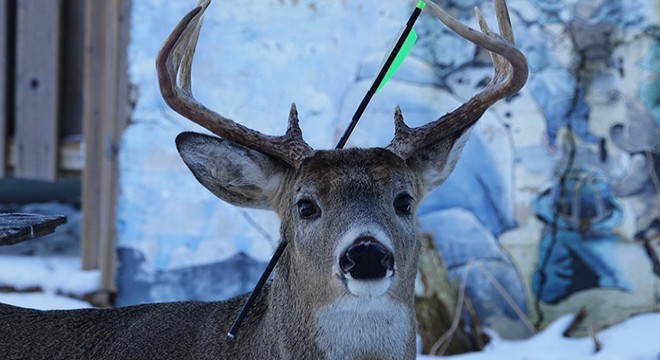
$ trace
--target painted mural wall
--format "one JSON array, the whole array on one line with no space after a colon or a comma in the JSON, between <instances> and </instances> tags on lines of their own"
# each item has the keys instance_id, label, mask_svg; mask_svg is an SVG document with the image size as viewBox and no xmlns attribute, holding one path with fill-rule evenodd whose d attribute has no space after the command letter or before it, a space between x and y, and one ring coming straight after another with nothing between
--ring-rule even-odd
<instances>
[{"instance_id":1,"label":"painted mural wall","mask_svg":"<svg viewBox=\"0 0 660 360\"><path fill-rule=\"evenodd\" d=\"M529 84L517 95L497 103L476 125L453 174L443 186L427 197L418 212L421 230L431 233L455 281L467 281L467 291L483 323L508 337L522 337L564 313L587 309L586 326L603 327L635 313L660 308L660 2L647 0L509 0L516 41L529 60ZM220 201L198 184L179 158L174 145L175 135L184 130L203 131L168 109L158 94L153 58L163 39L194 1L141 0L133 2L130 74L137 91L132 125L124 133L121 151L121 193L118 209L119 243L118 304L189 299L221 300L250 290L278 242L278 219L268 212L235 208ZM217 0L208 9L193 69L194 96L209 107L264 133L283 134L291 101L296 101L306 141L315 148L332 148L370 84L388 44L406 20L416 1L349 1L273 0L256 2ZM492 70L488 53L453 35L435 19L425 14L417 22L418 43L392 80L374 98L350 140L349 146L385 146L393 136L393 107L399 103L409 125L422 125L457 107L487 83ZM490 1L448 1L438 2L460 20L476 28L471 8L479 5L490 24L495 24Z\"/></svg>"}]
</instances>

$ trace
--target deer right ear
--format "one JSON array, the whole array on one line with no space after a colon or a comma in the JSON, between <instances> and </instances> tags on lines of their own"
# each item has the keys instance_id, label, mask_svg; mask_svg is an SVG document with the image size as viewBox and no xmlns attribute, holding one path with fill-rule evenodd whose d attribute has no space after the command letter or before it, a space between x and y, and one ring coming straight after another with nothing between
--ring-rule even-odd
<instances>
[{"instance_id":1,"label":"deer right ear","mask_svg":"<svg viewBox=\"0 0 660 360\"><path fill-rule=\"evenodd\" d=\"M407 159L408 166L421 175L422 186L425 196L443 183L449 176L453 170L458 160L462 150L469 137L470 129L467 129L446 137L431 145L417 150Z\"/></svg>"},{"instance_id":2,"label":"deer right ear","mask_svg":"<svg viewBox=\"0 0 660 360\"><path fill-rule=\"evenodd\" d=\"M273 197L278 189L287 166L281 162L257 151L238 145L217 137L191 132L185 132L178 135L176 139L177 148L183 160L199 182L219 198L231 204L238 206L265 209L271 209Z\"/></svg>"}]
</instances>

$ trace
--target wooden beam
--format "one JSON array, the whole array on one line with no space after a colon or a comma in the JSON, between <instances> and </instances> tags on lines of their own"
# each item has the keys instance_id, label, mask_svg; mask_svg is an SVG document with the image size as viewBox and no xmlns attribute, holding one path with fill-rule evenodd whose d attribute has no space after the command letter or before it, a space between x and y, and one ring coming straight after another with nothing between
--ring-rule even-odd
<instances>
[{"instance_id":1,"label":"wooden beam","mask_svg":"<svg viewBox=\"0 0 660 360\"><path fill-rule=\"evenodd\" d=\"M7 132L6 134L8 124L7 117L7 79L6 75L8 70L8 65L7 60L9 55L7 46L9 34L8 9L8 2L2 2L0 5L0 178L6 176L7 163L7 145L6 141L7 137Z\"/></svg>"},{"instance_id":2,"label":"wooden beam","mask_svg":"<svg viewBox=\"0 0 660 360\"><path fill-rule=\"evenodd\" d=\"M83 140L85 144L85 164L82 185L82 204L83 216L86 220L83 224L81 243L82 269L95 269L99 267L98 258L101 233L100 224L103 220L100 213L102 173L101 161L103 156L102 136L102 126L105 119L103 112L103 104L107 101L103 73L107 59L104 51L105 47L105 17L103 13L105 1L85 0L85 28L83 73Z\"/></svg>"},{"instance_id":3,"label":"wooden beam","mask_svg":"<svg viewBox=\"0 0 660 360\"><path fill-rule=\"evenodd\" d=\"M15 83L15 119L17 150L17 163L14 175L18 177L47 180L55 180L57 175L57 152L59 133L58 120L59 98L59 73L60 53L59 49L61 0L17 0L16 78Z\"/></svg>"},{"instance_id":4,"label":"wooden beam","mask_svg":"<svg viewBox=\"0 0 660 360\"><path fill-rule=\"evenodd\" d=\"M83 209L86 220L82 240L83 267L87 269L96 268L101 269L101 288L109 292L115 292L115 262L116 236L115 213L118 182L118 150L121 134L128 122L129 115L127 57L130 10L130 0L120 0L104 1L87 0L85 4L85 45L83 118L84 140L86 144L85 169L83 180Z\"/></svg>"},{"instance_id":5,"label":"wooden beam","mask_svg":"<svg viewBox=\"0 0 660 360\"><path fill-rule=\"evenodd\" d=\"M103 176L103 181L101 185L101 207L100 212L101 220L100 225L101 233L98 257L98 263L102 273L101 277L102 289L114 290L115 286L114 275L114 264L116 241L115 213L118 161L119 134L116 120L119 114L118 107L118 91L119 31L119 15L121 0L104 2L103 14L106 20L105 33L105 46L104 51L110 60L106 62L103 71L104 79L104 89L108 100L104 105L103 112L105 119L102 125L103 138L102 143L104 152L101 164L101 172Z\"/></svg>"},{"instance_id":6,"label":"wooden beam","mask_svg":"<svg viewBox=\"0 0 660 360\"><path fill-rule=\"evenodd\" d=\"M106 89L111 95L113 100L111 105L106 105L107 120L104 124L105 144L104 142L105 153L104 160L102 164L104 177L101 216L103 220L101 224L101 230L104 235L101 239L99 258L99 266L101 270L101 289L116 293L116 250L117 244L116 221L116 206L118 190L119 167L118 162L119 146L122 133L128 124L130 115L128 69L128 57L127 53L130 29L129 24L131 5L131 0L118 0L110 2L106 2L107 6L106 14L110 14L108 18L107 51L113 61L107 64L106 70L107 84Z\"/></svg>"}]
</instances>

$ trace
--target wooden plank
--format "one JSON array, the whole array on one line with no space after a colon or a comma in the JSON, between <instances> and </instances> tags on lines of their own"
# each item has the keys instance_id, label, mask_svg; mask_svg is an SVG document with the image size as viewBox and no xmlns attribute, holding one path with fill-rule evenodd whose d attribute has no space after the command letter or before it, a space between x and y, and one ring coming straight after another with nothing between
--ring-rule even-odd
<instances>
[{"instance_id":1,"label":"wooden plank","mask_svg":"<svg viewBox=\"0 0 660 360\"><path fill-rule=\"evenodd\" d=\"M60 142L58 153L59 172L82 172L84 165L84 154L81 142L76 140L71 140L65 139ZM9 169L16 166L17 162L17 154L16 143L12 138L7 141L8 145L7 164Z\"/></svg>"},{"instance_id":2,"label":"wooden plank","mask_svg":"<svg viewBox=\"0 0 660 360\"><path fill-rule=\"evenodd\" d=\"M59 148L59 157L60 171L65 171L82 172L84 165L84 153L80 141L72 140L63 140Z\"/></svg>"},{"instance_id":3,"label":"wooden plank","mask_svg":"<svg viewBox=\"0 0 660 360\"><path fill-rule=\"evenodd\" d=\"M104 150L101 164L103 180L101 187L101 220L100 224L101 232L98 259L99 267L102 271L102 288L107 289L114 288L113 267L113 262L116 243L115 218L115 210L117 175L118 131L116 121L118 116L117 67L119 44L119 7L122 0L103 2L105 6L103 13L106 20L105 33L105 46L104 51L109 61L105 62L104 75L104 90L108 98L103 109L104 119L102 126L103 137L102 144Z\"/></svg>"},{"instance_id":4,"label":"wooden plank","mask_svg":"<svg viewBox=\"0 0 660 360\"><path fill-rule=\"evenodd\" d=\"M106 2L107 6L105 13L108 20L106 39L106 50L113 61L106 64L106 90L114 99L106 109L105 113L107 117L103 127L105 155L102 164L103 181L102 188L101 231L103 235L99 249L99 266L101 270L101 288L112 293L116 292L116 268L115 264L116 260L117 235L116 230L116 207L119 171L118 166L118 154L121 135L128 123L130 114L129 100L128 63L127 51L129 40L129 24L131 5L130 0L119 0L110 2Z\"/></svg>"},{"instance_id":5,"label":"wooden plank","mask_svg":"<svg viewBox=\"0 0 660 360\"><path fill-rule=\"evenodd\" d=\"M98 258L101 233L100 224L101 220L101 191L102 175L101 161L103 151L101 125L105 119L102 112L106 94L104 90L103 71L107 60L103 51L105 44L104 30L106 18L102 15L105 1L85 0L85 28L83 72L83 140L85 144L85 164L82 182L82 206L83 216L86 220L83 224L81 236L81 253L83 269L95 269L99 267Z\"/></svg>"},{"instance_id":6,"label":"wooden plank","mask_svg":"<svg viewBox=\"0 0 660 360\"><path fill-rule=\"evenodd\" d=\"M43 236L54 232L56 227L67 222L66 216L56 215L24 214L25 213L0 213L0 245L12 245L24 241Z\"/></svg>"},{"instance_id":7,"label":"wooden plank","mask_svg":"<svg viewBox=\"0 0 660 360\"><path fill-rule=\"evenodd\" d=\"M16 78L15 83L15 112L17 152L17 165L15 171L17 177L47 180L55 180L57 173L58 115L59 101L58 97L59 83L59 68L60 58L59 54L60 16L61 0L17 0Z\"/></svg>"},{"instance_id":8,"label":"wooden plank","mask_svg":"<svg viewBox=\"0 0 660 360\"><path fill-rule=\"evenodd\" d=\"M85 269L101 268L101 289L109 293L116 292L115 277L116 221L115 211L118 182L118 148L121 134L128 122L130 110L128 96L127 48L128 44L130 11L130 0L97 1L87 0L85 4L85 45L83 118L84 140L86 145L85 168L83 179L83 209L86 220L84 228L82 243L83 265Z\"/></svg>"},{"instance_id":9,"label":"wooden plank","mask_svg":"<svg viewBox=\"0 0 660 360\"><path fill-rule=\"evenodd\" d=\"M9 33L8 10L8 3L3 1L0 5L0 179L6 175L7 149L7 133L6 133L8 124L7 117L7 79L6 74L8 70L7 66L8 52L7 46Z\"/></svg>"}]
</instances>

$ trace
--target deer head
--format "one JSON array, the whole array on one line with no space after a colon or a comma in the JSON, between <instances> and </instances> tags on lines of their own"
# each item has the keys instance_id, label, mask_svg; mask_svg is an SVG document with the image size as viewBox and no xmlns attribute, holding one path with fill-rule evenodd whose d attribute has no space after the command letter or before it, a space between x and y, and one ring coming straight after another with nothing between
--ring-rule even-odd
<instances>
[{"instance_id":1,"label":"deer head","mask_svg":"<svg viewBox=\"0 0 660 360\"><path fill-rule=\"evenodd\" d=\"M527 79L527 66L524 56L513 45L513 36L504 0L495 0L501 36L491 31L478 13L482 32L478 32L459 23L434 4L427 1L427 9L455 32L491 52L495 70L492 80L483 90L457 109L419 128L410 128L405 124L400 108L395 109L395 135L388 147L364 149L314 150L303 140L295 105L291 107L286 134L279 136L270 136L247 128L207 108L193 98L191 88L191 66L203 14L211 0L205 0L186 15L167 38L157 58L157 68L161 92L168 105L178 113L207 129L220 137L187 132L179 135L176 142L181 156L199 182L221 199L237 206L274 210L281 218L281 240L290 243L279 264L269 295L269 303L274 309L273 321L294 334L300 325L307 324L312 330L297 335L314 341L319 352L341 358L350 351L367 354L376 351L384 357L401 358L414 351L415 323L413 290L421 240L414 222L415 209L426 194L439 185L449 176L467 139L468 130L493 103L520 90ZM285 349L301 345L282 343Z\"/></svg>"}]
</instances>

